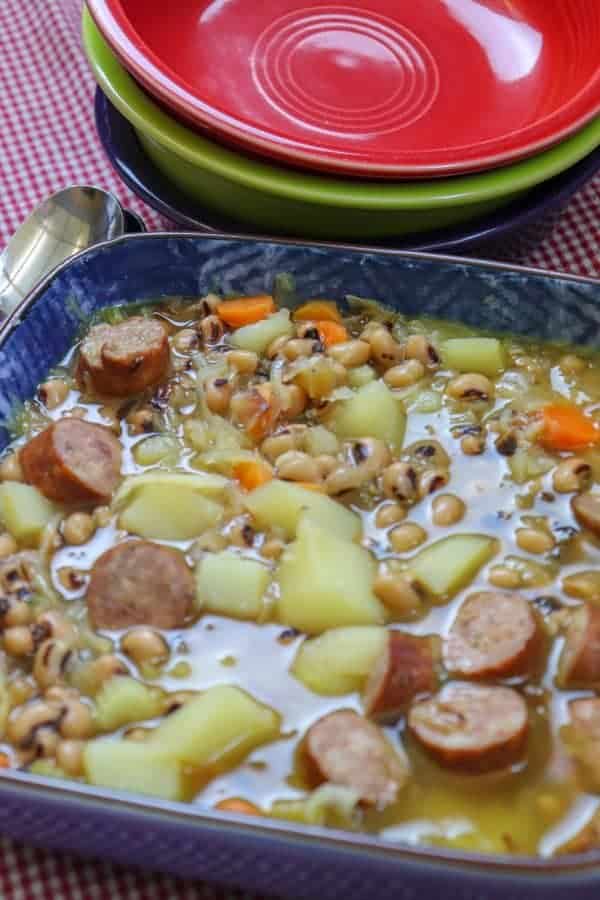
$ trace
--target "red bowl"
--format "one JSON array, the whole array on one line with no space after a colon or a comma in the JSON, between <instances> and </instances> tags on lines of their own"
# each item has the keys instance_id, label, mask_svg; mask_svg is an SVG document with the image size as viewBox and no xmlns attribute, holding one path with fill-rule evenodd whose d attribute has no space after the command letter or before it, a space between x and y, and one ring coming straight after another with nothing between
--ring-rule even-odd
<instances>
[{"instance_id":1,"label":"red bowl","mask_svg":"<svg viewBox=\"0 0 600 900\"><path fill-rule=\"evenodd\" d=\"M87 0L99 28L129 71L153 94L189 122L247 150L308 168L373 178L435 177L490 168L533 154L561 140L600 112L600 3L596 0L414 0L401 4L392 0L349 0L339 5L317 0L308 5L302 0L178 0L166 10L161 0Z\"/></svg>"}]
</instances>

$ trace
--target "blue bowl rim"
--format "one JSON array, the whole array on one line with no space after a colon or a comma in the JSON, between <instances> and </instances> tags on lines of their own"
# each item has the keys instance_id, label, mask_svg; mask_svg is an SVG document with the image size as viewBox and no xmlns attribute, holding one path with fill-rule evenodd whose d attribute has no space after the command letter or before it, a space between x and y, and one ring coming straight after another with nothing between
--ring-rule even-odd
<instances>
[{"instance_id":1,"label":"blue bowl rim","mask_svg":"<svg viewBox=\"0 0 600 900\"><path fill-rule=\"evenodd\" d=\"M12 787L30 795L38 791L49 800L61 794L67 802L104 807L116 807L126 813L153 816L168 817L171 821L195 822L200 837L202 827L231 834L244 834L272 842L279 840L300 844L325 845L331 850L350 851L414 864L420 862L439 867L465 868L475 873L491 869L499 876L510 875L539 879L585 873L591 870L600 877L600 849L587 852L556 857L518 856L512 857L398 843L367 835L309 826L298 829L282 821L264 819L250 822L243 815L214 811L207 812L193 805L70 782L4 769L0 773L0 799L4 787ZM575 284L595 285L600 291L600 279L489 260L471 259L452 255L396 250L371 246L217 233L204 233L180 231L127 234L82 250L54 268L18 305L0 325L0 348L59 273L92 252L133 241L150 242L157 239L175 239L239 241L338 250L362 254L370 252L395 258L449 263L490 270L568 281Z\"/></svg>"}]
</instances>

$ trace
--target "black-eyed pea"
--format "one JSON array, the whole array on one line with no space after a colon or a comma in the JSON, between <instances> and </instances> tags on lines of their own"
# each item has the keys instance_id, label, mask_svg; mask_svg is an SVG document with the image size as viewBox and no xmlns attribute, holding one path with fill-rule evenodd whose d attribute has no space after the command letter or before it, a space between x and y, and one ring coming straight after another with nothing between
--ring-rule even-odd
<instances>
[{"instance_id":1,"label":"black-eyed pea","mask_svg":"<svg viewBox=\"0 0 600 900\"><path fill-rule=\"evenodd\" d=\"M389 387L398 389L414 385L424 377L426 373L425 367L421 361L416 359L409 359L395 366L386 371L383 377L385 382Z\"/></svg>"},{"instance_id":2,"label":"black-eyed pea","mask_svg":"<svg viewBox=\"0 0 600 900\"><path fill-rule=\"evenodd\" d=\"M226 358L229 366L241 375L251 375L255 373L258 367L258 356L254 351L236 350L228 351Z\"/></svg>"},{"instance_id":3,"label":"black-eyed pea","mask_svg":"<svg viewBox=\"0 0 600 900\"><path fill-rule=\"evenodd\" d=\"M62 522L62 535L66 543L72 545L81 545L87 542L93 536L96 526L93 516L85 512L73 512Z\"/></svg>"},{"instance_id":4,"label":"black-eyed pea","mask_svg":"<svg viewBox=\"0 0 600 900\"><path fill-rule=\"evenodd\" d=\"M156 630L145 626L141 626L129 630L121 639L120 646L122 651L139 666L148 663L159 665L164 663L169 659L170 653L169 647L164 637Z\"/></svg>"},{"instance_id":5,"label":"black-eyed pea","mask_svg":"<svg viewBox=\"0 0 600 900\"><path fill-rule=\"evenodd\" d=\"M420 612L423 604L423 596L418 585L409 578L405 573L392 571L384 565L375 578L373 584L373 591L378 598L392 613L396 618L412 618Z\"/></svg>"},{"instance_id":6,"label":"black-eyed pea","mask_svg":"<svg viewBox=\"0 0 600 900\"><path fill-rule=\"evenodd\" d=\"M233 390L232 386L228 379L223 377L209 378L205 384L205 396L208 409L213 413L221 415L225 413L229 408L232 396Z\"/></svg>"},{"instance_id":7,"label":"black-eyed pea","mask_svg":"<svg viewBox=\"0 0 600 900\"><path fill-rule=\"evenodd\" d=\"M357 489L378 477L390 461L391 455L385 443L379 439L371 438L364 438L345 445L346 463L337 465L326 477L325 486L328 493L334 495L350 490Z\"/></svg>"},{"instance_id":8,"label":"black-eyed pea","mask_svg":"<svg viewBox=\"0 0 600 900\"><path fill-rule=\"evenodd\" d=\"M67 774L76 777L84 774L84 761L83 754L85 746L85 742L81 740L68 739L58 740L55 755L57 766Z\"/></svg>"},{"instance_id":9,"label":"black-eyed pea","mask_svg":"<svg viewBox=\"0 0 600 900\"><path fill-rule=\"evenodd\" d=\"M306 338L293 338L287 340L283 346L281 352L290 362L304 357L308 357L318 352L322 352L322 345L319 340L315 341L314 339Z\"/></svg>"},{"instance_id":10,"label":"black-eyed pea","mask_svg":"<svg viewBox=\"0 0 600 900\"><path fill-rule=\"evenodd\" d=\"M513 590L517 588L521 585L521 579L518 572L506 565L499 564L492 567L489 572L488 577L488 581L495 587L507 590Z\"/></svg>"},{"instance_id":11,"label":"black-eyed pea","mask_svg":"<svg viewBox=\"0 0 600 900\"><path fill-rule=\"evenodd\" d=\"M33 697L37 692L37 685L34 686L29 676L19 675L11 680L8 685L10 702L11 709L25 703Z\"/></svg>"},{"instance_id":12,"label":"black-eyed pea","mask_svg":"<svg viewBox=\"0 0 600 900\"><path fill-rule=\"evenodd\" d=\"M518 547L524 551L533 554L542 554L548 552L554 548L555 542L551 534L541 530L533 528L524 527L516 530L516 542Z\"/></svg>"},{"instance_id":13,"label":"black-eyed pea","mask_svg":"<svg viewBox=\"0 0 600 900\"><path fill-rule=\"evenodd\" d=\"M299 384L290 384L282 386L280 393L280 397L282 408L282 413L287 420L293 420L303 413L308 403L308 396L305 390Z\"/></svg>"},{"instance_id":14,"label":"black-eyed pea","mask_svg":"<svg viewBox=\"0 0 600 900\"><path fill-rule=\"evenodd\" d=\"M407 553L419 547L427 538L427 532L420 526L416 523L407 521L396 525L389 533L388 537L393 551L397 553Z\"/></svg>"},{"instance_id":15,"label":"black-eyed pea","mask_svg":"<svg viewBox=\"0 0 600 900\"><path fill-rule=\"evenodd\" d=\"M566 595L572 597L590 602L596 604L600 599L600 570L592 569L574 573L564 578L562 582L562 589Z\"/></svg>"},{"instance_id":16,"label":"black-eyed pea","mask_svg":"<svg viewBox=\"0 0 600 900\"><path fill-rule=\"evenodd\" d=\"M183 328L175 334L172 340L173 347L178 353L186 355L191 354L200 347L200 339L197 330L192 328Z\"/></svg>"},{"instance_id":17,"label":"black-eyed pea","mask_svg":"<svg viewBox=\"0 0 600 900\"><path fill-rule=\"evenodd\" d=\"M95 694L104 683L116 675L125 675L129 674L128 670L123 661L113 654L102 654L90 663L89 679L88 680L91 691Z\"/></svg>"},{"instance_id":18,"label":"black-eyed pea","mask_svg":"<svg viewBox=\"0 0 600 900\"><path fill-rule=\"evenodd\" d=\"M273 537L266 540L261 547L260 552L263 557L267 559L278 559L282 554L285 548L285 544L282 540Z\"/></svg>"},{"instance_id":19,"label":"black-eyed pea","mask_svg":"<svg viewBox=\"0 0 600 900\"><path fill-rule=\"evenodd\" d=\"M15 626L5 629L3 637L4 650L9 655L15 657L21 657L30 656L35 650L35 644L31 629L27 626Z\"/></svg>"},{"instance_id":20,"label":"black-eyed pea","mask_svg":"<svg viewBox=\"0 0 600 900\"><path fill-rule=\"evenodd\" d=\"M57 747L59 742L59 738L54 726L42 727L36 730L32 748L34 757L38 759L42 758L49 759L55 756ZM31 748L25 748L26 750Z\"/></svg>"},{"instance_id":21,"label":"black-eyed pea","mask_svg":"<svg viewBox=\"0 0 600 900\"><path fill-rule=\"evenodd\" d=\"M152 410L145 407L132 412L128 415L126 420L130 434L134 435L154 432L155 428L154 414Z\"/></svg>"},{"instance_id":22,"label":"black-eyed pea","mask_svg":"<svg viewBox=\"0 0 600 900\"><path fill-rule=\"evenodd\" d=\"M214 293L210 292L200 300L198 307L198 317L201 319L209 316L216 312L217 308L221 301L221 297Z\"/></svg>"},{"instance_id":23,"label":"black-eyed pea","mask_svg":"<svg viewBox=\"0 0 600 900\"><path fill-rule=\"evenodd\" d=\"M36 699L12 710L8 717L6 729L6 735L9 741L16 747L22 749L32 748L37 734L41 728L54 728L62 715L61 707L43 700Z\"/></svg>"},{"instance_id":24,"label":"black-eyed pea","mask_svg":"<svg viewBox=\"0 0 600 900\"><path fill-rule=\"evenodd\" d=\"M20 600L15 598L11 598L7 611L2 618L3 624L5 628L13 627L26 626L30 625L32 620L32 612L30 604L24 599Z\"/></svg>"},{"instance_id":25,"label":"black-eyed pea","mask_svg":"<svg viewBox=\"0 0 600 900\"><path fill-rule=\"evenodd\" d=\"M447 469L439 468L427 469L420 474L418 480L418 491L420 497L426 497L445 487L448 483L450 477Z\"/></svg>"},{"instance_id":26,"label":"black-eyed pea","mask_svg":"<svg viewBox=\"0 0 600 900\"><path fill-rule=\"evenodd\" d=\"M17 552L18 548L17 542L15 540L8 532L0 533L0 560L5 559Z\"/></svg>"},{"instance_id":27,"label":"black-eyed pea","mask_svg":"<svg viewBox=\"0 0 600 900\"><path fill-rule=\"evenodd\" d=\"M57 578L64 589L69 592L79 591L85 586L87 577L86 574L72 567L62 567L57 570Z\"/></svg>"},{"instance_id":28,"label":"black-eyed pea","mask_svg":"<svg viewBox=\"0 0 600 900\"><path fill-rule=\"evenodd\" d=\"M485 437L481 434L467 434L462 437L461 442L461 449L464 454L469 456L480 455L485 451Z\"/></svg>"},{"instance_id":29,"label":"black-eyed pea","mask_svg":"<svg viewBox=\"0 0 600 900\"><path fill-rule=\"evenodd\" d=\"M276 462L276 468L277 476L284 480L314 483L319 483L322 479L321 470L315 459L308 454L297 450L291 450L279 456Z\"/></svg>"},{"instance_id":30,"label":"black-eyed pea","mask_svg":"<svg viewBox=\"0 0 600 900\"><path fill-rule=\"evenodd\" d=\"M93 516L95 528L102 528L108 526L112 517L110 507L106 506L99 506L94 509Z\"/></svg>"},{"instance_id":31,"label":"black-eyed pea","mask_svg":"<svg viewBox=\"0 0 600 900\"><path fill-rule=\"evenodd\" d=\"M438 367L440 362L440 356L436 349L430 340L423 335L419 334L413 334L407 338L404 349L406 358L416 360L420 362L428 369L434 369Z\"/></svg>"},{"instance_id":32,"label":"black-eyed pea","mask_svg":"<svg viewBox=\"0 0 600 900\"><path fill-rule=\"evenodd\" d=\"M80 740L89 738L93 736L95 732L95 728L93 714L91 708L79 699L70 699L64 704L62 714L58 726L59 731L61 736L66 739L75 739Z\"/></svg>"},{"instance_id":33,"label":"black-eyed pea","mask_svg":"<svg viewBox=\"0 0 600 900\"><path fill-rule=\"evenodd\" d=\"M78 637L77 629L74 624L67 619L65 615L58 610L47 610L36 617L36 625L43 628L46 636L60 641L72 647L77 641Z\"/></svg>"},{"instance_id":34,"label":"black-eyed pea","mask_svg":"<svg viewBox=\"0 0 600 900\"><path fill-rule=\"evenodd\" d=\"M4 456L0 462L0 481L16 481L21 482L25 479L23 473L17 452L12 452Z\"/></svg>"},{"instance_id":35,"label":"black-eyed pea","mask_svg":"<svg viewBox=\"0 0 600 900\"><path fill-rule=\"evenodd\" d=\"M262 453L270 462L274 462L282 455L287 452L300 449L302 446L307 427L304 425L294 425L264 439L260 447Z\"/></svg>"},{"instance_id":36,"label":"black-eyed pea","mask_svg":"<svg viewBox=\"0 0 600 900\"><path fill-rule=\"evenodd\" d=\"M198 330L204 344L210 346L217 344L222 340L225 332L224 325L218 316L211 314L201 320L198 326Z\"/></svg>"},{"instance_id":37,"label":"black-eyed pea","mask_svg":"<svg viewBox=\"0 0 600 900\"><path fill-rule=\"evenodd\" d=\"M374 362L383 370L387 370L397 365L404 360L405 356L404 348L393 338L391 334L386 328L383 327L371 336L368 341L371 347L371 356Z\"/></svg>"},{"instance_id":38,"label":"black-eyed pea","mask_svg":"<svg viewBox=\"0 0 600 900\"><path fill-rule=\"evenodd\" d=\"M386 497L404 502L412 502L417 498L418 492L418 475L416 469L410 464L406 462L394 462L383 471L383 490Z\"/></svg>"},{"instance_id":39,"label":"black-eyed pea","mask_svg":"<svg viewBox=\"0 0 600 900\"><path fill-rule=\"evenodd\" d=\"M487 402L494 397L494 387L491 381L486 376L476 373L470 373L457 376L451 379L447 384L446 391L451 398L465 402Z\"/></svg>"},{"instance_id":40,"label":"black-eyed pea","mask_svg":"<svg viewBox=\"0 0 600 900\"><path fill-rule=\"evenodd\" d=\"M328 350L328 355L346 368L354 368L363 365L370 359L371 353L371 346L367 341L357 340L351 340L332 345Z\"/></svg>"},{"instance_id":41,"label":"black-eyed pea","mask_svg":"<svg viewBox=\"0 0 600 900\"><path fill-rule=\"evenodd\" d=\"M553 473L552 479L553 489L558 493L574 493L586 490L591 485L592 479L592 468L586 461L579 457L571 457L559 463Z\"/></svg>"},{"instance_id":42,"label":"black-eyed pea","mask_svg":"<svg viewBox=\"0 0 600 900\"><path fill-rule=\"evenodd\" d=\"M137 742L141 742L146 740L149 736L151 732L151 729L140 727L133 727L126 730L123 735L125 739Z\"/></svg>"},{"instance_id":43,"label":"black-eyed pea","mask_svg":"<svg viewBox=\"0 0 600 900\"><path fill-rule=\"evenodd\" d=\"M53 685L64 682L70 662L73 656L73 651L69 644L60 640L51 638L42 642L36 651L32 671L34 678L43 691Z\"/></svg>"},{"instance_id":44,"label":"black-eyed pea","mask_svg":"<svg viewBox=\"0 0 600 900\"><path fill-rule=\"evenodd\" d=\"M419 466L426 466L430 468L447 469L450 465L450 457L440 442L436 440L419 440L406 447L403 452L405 456Z\"/></svg>"},{"instance_id":45,"label":"black-eyed pea","mask_svg":"<svg viewBox=\"0 0 600 900\"><path fill-rule=\"evenodd\" d=\"M224 530L228 543L235 546L247 548L251 548L254 544L256 533L245 514L233 519L225 526Z\"/></svg>"},{"instance_id":46,"label":"black-eyed pea","mask_svg":"<svg viewBox=\"0 0 600 900\"><path fill-rule=\"evenodd\" d=\"M452 525L460 521L464 516L466 509L464 502L458 497L452 494L444 494L436 496L432 503L432 519L435 525L444 527Z\"/></svg>"},{"instance_id":47,"label":"black-eyed pea","mask_svg":"<svg viewBox=\"0 0 600 900\"><path fill-rule=\"evenodd\" d=\"M307 321L301 321L296 324L296 334L298 338L309 339L313 341L321 341L321 336L317 327L313 322Z\"/></svg>"},{"instance_id":48,"label":"black-eyed pea","mask_svg":"<svg viewBox=\"0 0 600 900\"><path fill-rule=\"evenodd\" d=\"M334 456L329 454L321 454L313 458L318 468L321 476L323 478L327 477L337 466L338 462Z\"/></svg>"},{"instance_id":49,"label":"black-eyed pea","mask_svg":"<svg viewBox=\"0 0 600 900\"><path fill-rule=\"evenodd\" d=\"M67 383L63 379L56 378L48 380L40 385L38 391L38 395L41 401L47 409L52 410L61 405L68 397L70 389Z\"/></svg>"},{"instance_id":50,"label":"black-eyed pea","mask_svg":"<svg viewBox=\"0 0 600 900\"><path fill-rule=\"evenodd\" d=\"M378 509L375 518L376 527L382 529L386 529L394 525L403 520L406 516L406 509L400 503L394 502L385 502Z\"/></svg>"},{"instance_id":51,"label":"black-eyed pea","mask_svg":"<svg viewBox=\"0 0 600 900\"><path fill-rule=\"evenodd\" d=\"M266 353L267 358L274 359L275 357L284 355L284 348L290 338L286 336L280 336L272 341L267 348Z\"/></svg>"}]
</instances>

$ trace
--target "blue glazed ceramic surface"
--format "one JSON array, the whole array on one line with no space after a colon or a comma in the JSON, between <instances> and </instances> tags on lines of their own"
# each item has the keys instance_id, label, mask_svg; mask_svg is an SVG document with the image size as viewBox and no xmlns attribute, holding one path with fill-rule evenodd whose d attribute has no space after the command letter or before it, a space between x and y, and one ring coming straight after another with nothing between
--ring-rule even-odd
<instances>
[{"instance_id":1,"label":"blue glazed ceramic surface","mask_svg":"<svg viewBox=\"0 0 600 900\"><path fill-rule=\"evenodd\" d=\"M15 404L31 397L38 382L71 346L86 318L103 306L180 294L193 295L215 288L252 293L270 289L275 272L293 273L299 297L322 295L341 299L347 292L377 299L408 313L459 319L473 325L590 345L598 341L600 321L600 285L591 281L456 259L410 255L380 251L196 235L135 235L86 251L55 272L0 330L0 449L9 438L5 425ZM308 900L439 900L563 900L569 894L578 900L597 900L600 895L600 852L580 859L530 860L485 857L390 844L373 838L312 829L294 831L291 826L273 822L251 822L225 814L209 814L191 805L168 803L10 771L0 772L0 832L34 843L241 887L247 890Z\"/></svg>"}]
</instances>

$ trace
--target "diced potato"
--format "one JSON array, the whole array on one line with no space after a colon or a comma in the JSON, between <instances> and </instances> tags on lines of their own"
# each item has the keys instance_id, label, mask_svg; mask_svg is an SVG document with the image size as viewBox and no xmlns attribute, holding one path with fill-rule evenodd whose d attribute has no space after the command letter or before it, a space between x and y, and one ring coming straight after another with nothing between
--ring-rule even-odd
<instances>
[{"instance_id":1,"label":"diced potato","mask_svg":"<svg viewBox=\"0 0 600 900\"><path fill-rule=\"evenodd\" d=\"M258 458L256 453L252 451L239 448L240 449L215 449L207 450L194 458L192 465L196 468L219 472L228 476L232 475L233 469L238 463L248 461L257 461Z\"/></svg>"},{"instance_id":2,"label":"diced potato","mask_svg":"<svg viewBox=\"0 0 600 900\"><path fill-rule=\"evenodd\" d=\"M257 323L241 327L235 331L231 337L231 344L241 349L253 351L260 355L265 351L269 344L279 337L286 336L292 336L294 332L294 326L290 319L289 309L281 309L280 311Z\"/></svg>"},{"instance_id":3,"label":"diced potato","mask_svg":"<svg viewBox=\"0 0 600 900\"><path fill-rule=\"evenodd\" d=\"M254 560L245 559L228 550L208 555L198 564L196 577L197 583L197 608L220 615L243 619L258 619L264 604L263 597L270 581L270 574L266 566Z\"/></svg>"},{"instance_id":4,"label":"diced potato","mask_svg":"<svg viewBox=\"0 0 600 900\"><path fill-rule=\"evenodd\" d=\"M315 356L308 358L301 358L295 364L295 372L294 381L303 389L312 400L319 400L331 394L338 384L338 377L335 365L331 359L320 356Z\"/></svg>"},{"instance_id":5,"label":"diced potato","mask_svg":"<svg viewBox=\"0 0 600 900\"><path fill-rule=\"evenodd\" d=\"M352 399L342 401L336 405L328 424L340 438L350 438L374 437L386 441L396 452L401 448L405 432L406 416L402 401L393 394L381 380L373 381L358 389Z\"/></svg>"},{"instance_id":6,"label":"diced potato","mask_svg":"<svg viewBox=\"0 0 600 900\"><path fill-rule=\"evenodd\" d=\"M411 575L417 579L437 599L443 601L450 597L472 580L480 569L498 550L498 540L488 536L479 534L455 534L437 541L420 552L410 561L409 570Z\"/></svg>"},{"instance_id":7,"label":"diced potato","mask_svg":"<svg viewBox=\"0 0 600 900\"><path fill-rule=\"evenodd\" d=\"M252 443L245 433L237 428L231 423L222 417L217 415L206 416L206 422L208 431L208 435L211 448L219 450L234 450L250 447Z\"/></svg>"},{"instance_id":8,"label":"diced potato","mask_svg":"<svg viewBox=\"0 0 600 900\"><path fill-rule=\"evenodd\" d=\"M308 633L317 634L332 628L355 625L373 625L385 622L384 610L371 589L375 568L374 560L364 548L340 538L318 526L310 518L302 517L298 530L297 540L288 547L278 568L280 595L277 605L277 616L281 622Z\"/></svg>"},{"instance_id":9,"label":"diced potato","mask_svg":"<svg viewBox=\"0 0 600 900\"><path fill-rule=\"evenodd\" d=\"M373 368L369 365L366 364L349 370L348 375L348 384L354 388L360 388L375 380L377 376Z\"/></svg>"},{"instance_id":10,"label":"diced potato","mask_svg":"<svg viewBox=\"0 0 600 900\"><path fill-rule=\"evenodd\" d=\"M145 538L160 540L188 540L196 537L215 525L221 518L223 511L222 506L193 490L168 484L155 483L145 485L137 491L132 501L119 516L119 527Z\"/></svg>"},{"instance_id":11,"label":"diced potato","mask_svg":"<svg viewBox=\"0 0 600 900\"><path fill-rule=\"evenodd\" d=\"M133 456L137 464L143 466L151 466L161 462L172 466L177 464L180 450L179 443L175 437L168 435L154 435L143 440L135 445L133 452Z\"/></svg>"},{"instance_id":12,"label":"diced potato","mask_svg":"<svg viewBox=\"0 0 600 900\"><path fill-rule=\"evenodd\" d=\"M304 442L304 448L306 452L313 456L324 455L336 455L339 449L339 442L335 434L324 426L318 425L308 429L305 435Z\"/></svg>"},{"instance_id":13,"label":"diced potato","mask_svg":"<svg viewBox=\"0 0 600 900\"><path fill-rule=\"evenodd\" d=\"M274 818L312 825L351 828L353 823L353 816L360 799L357 793L351 789L343 786L326 783L313 790L307 797L300 799L275 801L268 814Z\"/></svg>"},{"instance_id":14,"label":"diced potato","mask_svg":"<svg viewBox=\"0 0 600 900\"><path fill-rule=\"evenodd\" d=\"M96 697L95 721L100 731L111 732L127 724L154 718L160 715L163 709L163 696L161 691L127 676L115 676L104 683Z\"/></svg>"},{"instance_id":15,"label":"diced potato","mask_svg":"<svg viewBox=\"0 0 600 900\"><path fill-rule=\"evenodd\" d=\"M366 679L376 661L383 652L386 638L386 629L380 626L357 626L329 630L318 637L306 640L299 649L291 669L292 674L315 693L330 696L342 695L362 690Z\"/></svg>"},{"instance_id":16,"label":"diced potato","mask_svg":"<svg viewBox=\"0 0 600 900\"><path fill-rule=\"evenodd\" d=\"M164 720L148 739L148 743L164 756L197 767L234 765L253 749L278 737L280 721L276 713L235 686L218 686L209 689L201 695L191 700Z\"/></svg>"},{"instance_id":17,"label":"diced potato","mask_svg":"<svg viewBox=\"0 0 600 900\"><path fill-rule=\"evenodd\" d=\"M493 377L504 370L506 363L505 353L501 342L495 338L477 337L465 337L463 338L452 338L443 342L440 347L443 363L447 368L466 373L474 372Z\"/></svg>"},{"instance_id":18,"label":"diced potato","mask_svg":"<svg viewBox=\"0 0 600 900\"><path fill-rule=\"evenodd\" d=\"M175 758L166 756L147 742L129 741L125 739L115 740L108 738L102 738L89 741L84 750L84 767L88 782L94 785L113 789L153 795L168 800L182 800L184 795L184 786L181 763Z\"/></svg>"},{"instance_id":19,"label":"diced potato","mask_svg":"<svg viewBox=\"0 0 600 900\"><path fill-rule=\"evenodd\" d=\"M282 529L289 539L295 536L301 515L305 513L319 523L324 530L347 540L352 540L360 534L361 527L360 518L336 501L327 496L284 481L274 479L266 484L250 492L245 498L245 503L260 528L266 529L274 526Z\"/></svg>"},{"instance_id":20,"label":"diced potato","mask_svg":"<svg viewBox=\"0 0 600 900\"><path fill-rule=\"evenodd\" d=\"M126 478L114 497L112 505L116 507L125 503L140 489L147 486L163 485L174 491L193 492L212 498L221 498L228 484L228 480L217 474L201 472L196 473L178 472L168 472L156 470Z\"/></svg>"},{"instance_id":21,"label":"diced potato","mask_svg":"<svg viewBox=\"0 0 600 900\"><path fill-rule=\"evenodd\" d=\"M11 534L17 541L29 544L35 544L39 538L41 533L56 513L56 509L35 487L18 482L12 482L8 481L0 485L0 520Z\"/></svg>"}]
</instances>

